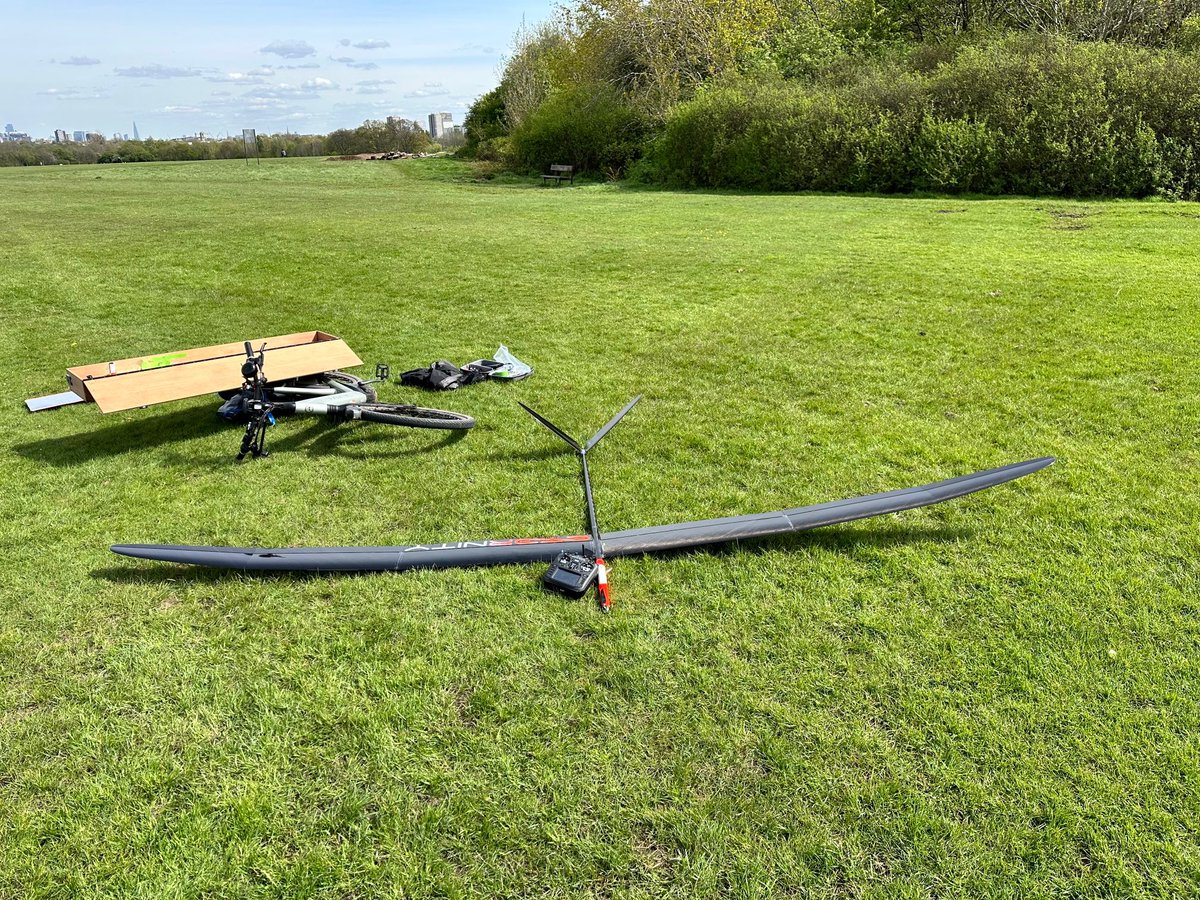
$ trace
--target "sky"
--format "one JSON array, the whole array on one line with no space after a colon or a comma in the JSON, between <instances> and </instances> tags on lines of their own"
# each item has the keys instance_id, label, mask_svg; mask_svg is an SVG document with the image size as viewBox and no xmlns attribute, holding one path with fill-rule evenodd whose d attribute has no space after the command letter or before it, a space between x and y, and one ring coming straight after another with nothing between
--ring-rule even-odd
<instances>
[{"instance_id":1,"label":"sky","mask_svg":"<svg viewBox=\"0 0 1200 900\"><path fill-rule=\"evenodd\" d=\"M499 69L523 20L531 25L549 18L555 5L549 0L425 0L344 0L340 2L192 0L185 2L134 0L111 4L98 0L5 0L4 66L0 68L0 122L38 138L52 138L55 129L131 134L135 120L141 138L239 134L244 127L270 132L324 133L392 115L426 122L429 112L449 112L459 124L473 100L497 84Z\"/></svg>"}]
</instances>

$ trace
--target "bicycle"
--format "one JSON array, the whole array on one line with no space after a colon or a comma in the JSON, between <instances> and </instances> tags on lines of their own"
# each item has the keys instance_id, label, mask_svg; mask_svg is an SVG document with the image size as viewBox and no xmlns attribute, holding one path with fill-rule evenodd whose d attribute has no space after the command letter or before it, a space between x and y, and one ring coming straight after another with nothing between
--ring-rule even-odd
<instances>
[{"instance_id":1,"label":"bicycle","mask_svg":"<svg viewBox=\"0 0 1200 900\"><path fill-rule=\"evenodd\" d=\"M365 380L348 373L335 371L276 382L270 382L263 371L265 344L256 354L249 340L245 344L246 358L240 371L244 380L241 389L228 395L218 412L226 421L247 422L237 459L266 457L269 453L265 448L266 429L275 423L275 415L302 415L325 416L337 423L360 421L407 427L449 430L468 430L476 424L471 416L460 413L405 404L380 403L373 384L388 380L390 372L385 364L376 365L376 379Z\"/></svg>"}]
</instances>

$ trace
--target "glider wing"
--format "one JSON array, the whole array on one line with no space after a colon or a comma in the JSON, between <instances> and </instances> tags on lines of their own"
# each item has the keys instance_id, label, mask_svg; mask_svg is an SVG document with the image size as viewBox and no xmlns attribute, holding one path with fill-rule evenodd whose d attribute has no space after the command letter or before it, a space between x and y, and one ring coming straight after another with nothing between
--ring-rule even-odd
<instances>
[{"instance_id":1,"label":"glider wing","mask_svg":"<svg viewBox=\"0 0 1200 900\"><path fill-rule=\"evenodd\" d=\"M564 552L586 553L590 545L590 535L471 541L388 547L352 547L264 549L152 544L113 545L112 551L130 557L227 569L287 572L352 572L397 571L420 568L455 568L550 561ZM612 532L601 535L603 554L610 558L725 543L807 530L927 506L1009 482L1052 465L1054 457L1044 457L916 487L787 510Z\"/></svg>"}]
</instances>

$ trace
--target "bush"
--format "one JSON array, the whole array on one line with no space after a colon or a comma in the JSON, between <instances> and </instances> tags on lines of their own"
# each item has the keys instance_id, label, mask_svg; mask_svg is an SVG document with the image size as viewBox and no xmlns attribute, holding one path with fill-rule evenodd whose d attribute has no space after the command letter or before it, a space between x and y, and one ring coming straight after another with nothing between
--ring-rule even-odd
<instances>
[{"instance_id":1,"label":"bush","mask_svg":"<svg viewBox=\"0 0 1200 900\"><path fill-rule=\"evenodd\" d=\"M904 153L922 118L921 98L905 83L890 86L874 85L866 92L844 91L817 86L808 87L782 81L752 82L743 80L705 88L693 101L676 108L656 149L652 164L660 179L674 185L744 187L766 190L911 190L912 166Z\"/></svg>"},{"instance_id":2,"label":"bush","mask_svg":"<svg viewBox=\"0 0 1200 900\"><path fill-rule=\"evenodd\" d=\"M913 186L917 189L943 193L999 193L1003 187L1000 154L994 133L983 124L965 119L939 120L927 117L923 122L910 151L914 168Z\"/></svg>"},{"instance_id":3,"label":"bush","mask_svg":"<svg viewBox=\"0 0 1200 900\"><path fill-rule=\"evenodd\" d=\"M499 136L478 142L469 157L484 162L503 162L511 158L510 143L509 138L505 136Z\"/></svg>"},{"instance_id":4,"label":"bush","mask_svg":"<svg viewBox=\"0 0 1200 900\"><path fill-rule=\"evenodd\" d=\"M939 62L928 54L909 53L907 61L845 67L810 82L767 77L737 78L707 85L692 101L675 107L645 169L656 180L678 185L739 187L771 190L928 191L1141 197L1151 194L1192 199L1200 197L1196 149L1200 144L1200 99L1191 86L1200 83L1200 59L1194 55L1108 44L1080 44L1061 39L1017 36L966 47Z\"/></svg>"},{"instance_id":5,"label":"bush","mask_svg":"<svg viewBox=\"0 0 1200 900\"><path fill-rule=\"evenodd\" d=\"M508 149L509 161L519 169L542 173L552 164L573 164L579 172L598 173L617 178L640 155L646 127L638 112L611 89L596 85L583 85L561 89L550 96L511 133Z\"/></svg>"}]
</instances>

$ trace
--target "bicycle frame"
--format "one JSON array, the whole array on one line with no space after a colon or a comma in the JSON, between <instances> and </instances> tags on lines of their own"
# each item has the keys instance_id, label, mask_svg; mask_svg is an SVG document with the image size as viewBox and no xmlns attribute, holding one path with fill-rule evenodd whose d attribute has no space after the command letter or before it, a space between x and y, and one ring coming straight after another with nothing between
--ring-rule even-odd
<instances>
[{"instance_id":1,"label":"bicycle frame","mask_svg":"<svg viewBox=\"0 0 1200 900\"><path fill-rule=\"evenodd\" d=\"M248 342L245 347L247 356L242 368L244 381L241 390L225 401L217 412L226 420L247 422L237 460L268 456L265 446L266 429L275 423L275 415L297 415L324 416L334 423L361 421L426 428L467 429L474 425L474 418L460 414L402 404L378 404L374 389L368 385L388 380L389 370L385 363L376 365L376 379L369 381L337 370L274 383L269 382L263 373L263 350L256 353Z\"/></svg>"},{"instance_id":2,"label":"bicycle frame","mask_svg":"<svg viewBox=\"0 0 1200 900\"><path fill-rule=\"evenodd\" d=\"M369 399L365 393L340 382L331 380L320 384L308 385L290 385L268 386L267 391L276 398L275 409L282 413L319 416L328 414L331 409L354 404L366 403ZM296 397L297 399L283 401L284 397Z\"/></svg>"}]
</instances>

